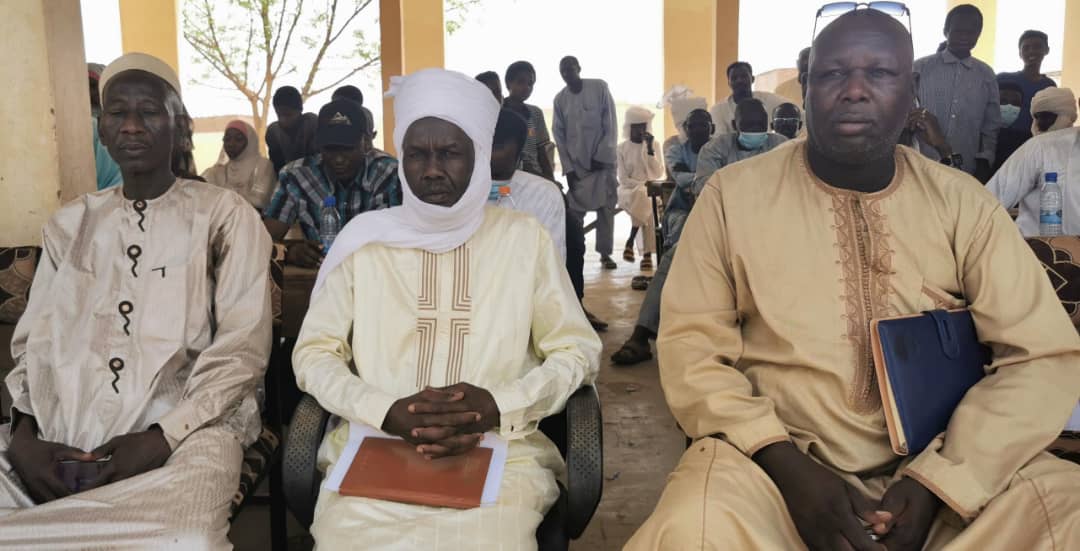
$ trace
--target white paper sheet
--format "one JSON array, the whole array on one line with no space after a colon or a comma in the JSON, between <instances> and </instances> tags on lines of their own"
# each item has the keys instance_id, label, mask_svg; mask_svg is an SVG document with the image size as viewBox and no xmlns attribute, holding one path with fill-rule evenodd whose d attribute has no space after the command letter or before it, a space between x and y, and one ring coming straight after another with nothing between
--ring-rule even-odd
<instances>
[{"instance_id":1,"label":"white paper sheet","mask_svg":"<svg viewBox=\"0 0 1080 551\"><path fill-rule=\"evenodd\" d=\"M1080 404L1074 410L1071 417L1066 425L1065 430L1072 431L1080 432Z\"/></svg>"},{"instance_id":2,"label":"white paper sheet","mask_svg":"<svg viewBox=\"0 0 1080 551\"><path fill-rule=\"evenodd\" d=\"M370 426L358 423L350 423L349 437L340 457L329 475L324 482L323 487L330 491L339 492L340 486L356 455L364 438L373 437L401 440L401 438L387 434ZM494 505L497 501L508 455L507 442L496 434L490 432L485 434L479 446L493 449L480 505Z\"/></svg>"}]
</instances>

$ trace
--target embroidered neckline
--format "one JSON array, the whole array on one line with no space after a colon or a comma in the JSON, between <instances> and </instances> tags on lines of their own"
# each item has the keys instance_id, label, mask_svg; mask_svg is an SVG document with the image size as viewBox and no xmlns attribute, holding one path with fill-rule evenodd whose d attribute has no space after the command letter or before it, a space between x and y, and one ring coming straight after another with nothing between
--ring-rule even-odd
<instances>
[{"instance_id":1,"label":"embroidered neckline","mask_svg":"<svg viewBox=\"0 0 1080 551\"><path fill-rule=\"evenodd\" d=\"M894 153L895 165L895 171L892 179L886 187L876 192L862 192L834 187L821 180L810 168L808 157L808 141L804 140L796 146L799 150L795 156L801 168L810 180L820 189L833 196L857 196L869 199L879 200L889 196L899 188L901 182L905 176L904 161L903 155L897 147Z\"/></svg>"}]
</instances>

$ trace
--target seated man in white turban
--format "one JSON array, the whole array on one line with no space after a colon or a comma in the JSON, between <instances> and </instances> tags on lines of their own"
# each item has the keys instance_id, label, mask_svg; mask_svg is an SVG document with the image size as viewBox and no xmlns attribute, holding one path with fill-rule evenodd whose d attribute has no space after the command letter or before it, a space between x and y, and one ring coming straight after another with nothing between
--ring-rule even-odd
<instances>
[{"instance_id":1,"label":"seated man in white turban","mask_svg":"<svg viewBox=\"0 0 1080 551\"><path fill-rule=\"evenodd\" d=\"M635 262L634 242L640 229L643 235L637 240L643 256L640 265L641 269L651 271L653 267L652 254L656 252L655 225L646 186L647 182L665 177L661 160L662 152L656 146L651 130L651 123L654 113L640 106L630 106L625 113L623 133L625 139L617 146L618 205L632 218L633 228L624 250L624 261Z\"/></svg>"},{"instance_id":2,"label":"seated man in white turban","mask_svg":"<svg viewBox=\"0 0 1080 551\"><path fill-rule=\"evenodd\" d=\"M1057 173L1057 183L1062 187L1062 222L1064 235L1080 235L1080 127L1071 127L1038 135L1028 140L1008 158L987 184L987 189L996 196L1006 209L1019 205L1019 215L1015 221L1024 237L1039 236L1041 191L1047 173ZM1059 89L1049 88L1038 93L1054 90Z\"/></svg>"},{"instance_id":3,"label":"seated man in white turban","mask_svg":"<svg viewBox=\"0 0 1080 551\"><path fill-rule=\"evenodd\" d=\"M0 426L0 549L227 549L229 505L239 483L243 446L254 441L260 428L255 391L266 367L272 341L268 267L271 242L257 214L239 194L207 183L177 178L170 165L179 117L183 116L177 76L163 61L145 54L129 53L113 62L102 74L100 136L123 173L122 185L92 193L63 206L42 229L43 255L36 273L27 310L16 327L11 349L17 365L6 381L14 401L12 427Z\"/></svg>"},{"instance_id":4,"label":"seated man in white turban","mask_svg":"<svg viewBox=\"0 0 1080 551\"><path fill-rule=\"evenodd\" d=\"M321 488L311 532L322 549L521 549L535 548L535 530L559 494L556 481L564 469L557 447L537 429L539 420L561 411L572 392L595 378L601 344L584 315L548 231L532 216L513 210L485 206L492 186L490 163L491 145L500 107L484 85L461 73L429 68L392 81L389 94L394 98L395 146L401 154L400 177L405 182L403 206L360 214L347 224L324 260L293 356L298 386L344 422L327 436L320 450L320 465L330 469L341 457L351 425L374 427L411 443L418 454L432 459L464 453L477 446L482 437L508 439L508 457L496 505L467 509L440 508L351 496Z\"/></svg>"},{"instance_id":5,"label":"seated man in white turban","mask_svg":"<svg viewBox=\"0 0 1080 551\"><path fill-rule=\"evenodd\" d=\"M1033 121L1030 132L1035 136L1045 133L1072 127L1077 120L1078 112L1077 100L1071 89L1051 87L1037 92L1031 102L1031 113Z\"/></svg>"}]
</instances>

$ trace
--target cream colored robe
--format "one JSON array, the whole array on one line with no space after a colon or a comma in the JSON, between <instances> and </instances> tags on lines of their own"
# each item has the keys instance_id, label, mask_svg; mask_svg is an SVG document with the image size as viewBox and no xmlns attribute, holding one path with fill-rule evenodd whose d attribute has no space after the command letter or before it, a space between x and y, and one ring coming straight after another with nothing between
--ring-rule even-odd
<instances>
[{"instance_id":1,"label":"cream colored robe","mask_svg":"<svg viewBox=\"0 0 1080 551\"><path fill-rule=\"evenodd\" d=\"M1058 435L1080 395L1080 342L1046 276L1001 205L973 178L898 146L896 176L886 189L869 195L829 187L807 169L805 141L798 140L719 171L708 182L687 222L664 294L658 347L661 380L669 405L684 431L696 439L671 477L656 511L629 543L627 549L797 549L803 547L778 490L749 457L768 444L787 440L876 499L898 475L907 475L923 483L944 501L927 549L1061 549L1080 541L1080 468L1041 452ZM948 429L920 454L905 461L892 454L872 364L868 328L871 319L960 305L959 295L968 301L980 339L992 347L995 358L986 378L969 391L954 413Z\"/></svg>"},{"instance_id":2,"label":"cream colored robe","mask_svg":"<svg viewBox=\"0 0 1080 551\"><path fill-rule=\"evenodd\" d=\"M165 466L143 475L35 507L7 461L8 427L3 427L0 442L0 549L112 547L161 548L176 547L225 548L229 503L238 486L243 447L256 439L260 426L254 391L266 368L272 339L268 269L271 241L256 213L238 194L196 181L178 180L164 195L149 201L127 201L120 186L89 194L60 208L43 230L43 255L35 275L28 307L16 329L11 349L17 365L6 381L17 411L36 417L42 438L90 451L113 437L160 425L174 452Z\"/></svg>"},{"instance_id":3,"label":"cream colored robe","mask_svg":"<svg viewBox=\"0 0 1080 551\"><path fill-rule=\"evenodd\" d=\"M309 308L292 359L299 387L316 398L325 409L347 421L380 427L392 402L427 387L466 382L490 390L502 414L498 433L509 440L509 458L497 506L465 510L437 508L350 497L321 489L312 531L319 549L535 549L534 531L557 496L556 476L564 469L558 450L537 428L538 421L561 410L572 392L595 379L601 343L584 316L550 236L535 218L520 212L488 206L482 226L463 246L442 254L372 245L362 248L331 273ZM329 472L347 440L348 423L343 423L324 440L319 463Z\"/></svg>"}]
</instances>

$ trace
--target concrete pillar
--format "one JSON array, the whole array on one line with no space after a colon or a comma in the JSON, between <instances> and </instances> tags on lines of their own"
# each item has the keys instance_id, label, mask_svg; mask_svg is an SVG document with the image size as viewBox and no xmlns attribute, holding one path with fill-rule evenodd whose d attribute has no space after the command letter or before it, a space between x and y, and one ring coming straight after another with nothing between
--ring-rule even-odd
<instances>
[{"instance_id":1,"label":"concrete pillar","mask_svg":"<svg viewBox=\"0 0 1080 551\"><path fill-rule=\"evenodd\" d=\"M381 62L383 90L388 89L391 77L410 73L420 69L444 66L444 9L442 0L380 0ZM396 154L393 144L394 120L392 99L383 99L383 150Z\"/></svg>"},{"instance_id":2,"label":"concrete pillar","mask_svg":"<svg viewBox=\"0 0 1080 551\"><path fill-rule=\"evenodd\" d=\"M0 246L39 244L41 227L60 205L96 188L92 148L88 85L79 0L23 0L16 2L0 2L0 50L12 53L0 59L0 72L8 76L4 101L0 103L0 122L5 130L0 135L0 148L7 162L0 162Z\"/></svg>"},{"instance_id":3,"label":"concrete pillar","mask_svg":"<svg viewBox=\"0 0 1080 551\"><path fill-rule=\"evenodd\" d=\"M714 61L715 73L714 103L724 100L732 93L728 84L726 69L729 65L739 59L739 0L716 0L715 55Z\"/></svg>"},{"instance_id":4,"label":"concrete pillar","mask_svg":"<svg viewBox=\"0 0 1080 551\"><path fill-rule=\"evenodd\" d=\"M1069 87L1075 92L1080 92L1080 26L1066 23L1064 30L1065 34L1063 42L1062 63L1062 86ZM1069 22L1080 21L1080 0L1065 0L1065 6L1064 21Z\"/></svg>"},{"instance_id":5,"label":"concrete pillar","mask_svg":"<svg viewBox=\"0 0 1080 551\"><path fill-rule=\"evenodd\" d=\"M178 53L178 4L176 0L119 0L119 7L121 23L122 45L124 53L141 52L160 58L168 64L179 74Z\"/></svg>"},{"instance_id":6,"label":"concrete pillar","mask_svg":"<svg viewBox=\"0 0 1080 551\"><path fill-rule=\"evenodd\" d=\"M975 6L983 13L983 29L977 44L972 51L973 56L993 67L996 38L997 0L948 0L948 6L950 10L960 4L971 4Z\"/></svg>"},{"instance_id":7,"label":"concrete pillar","mask_svg":"<svg viewBox=\"0 0 1080 551\"><path fill-rule=\"evenodd\" d=\"M710 104L713 100L715 83L714 62L716 35L716 0L665 0L663 10L664 92L676 85L686 86L699 96L705 97ZM676 131L670 117L664 116L664 136L674 135Z\"/></svg>"}]
</instances>

